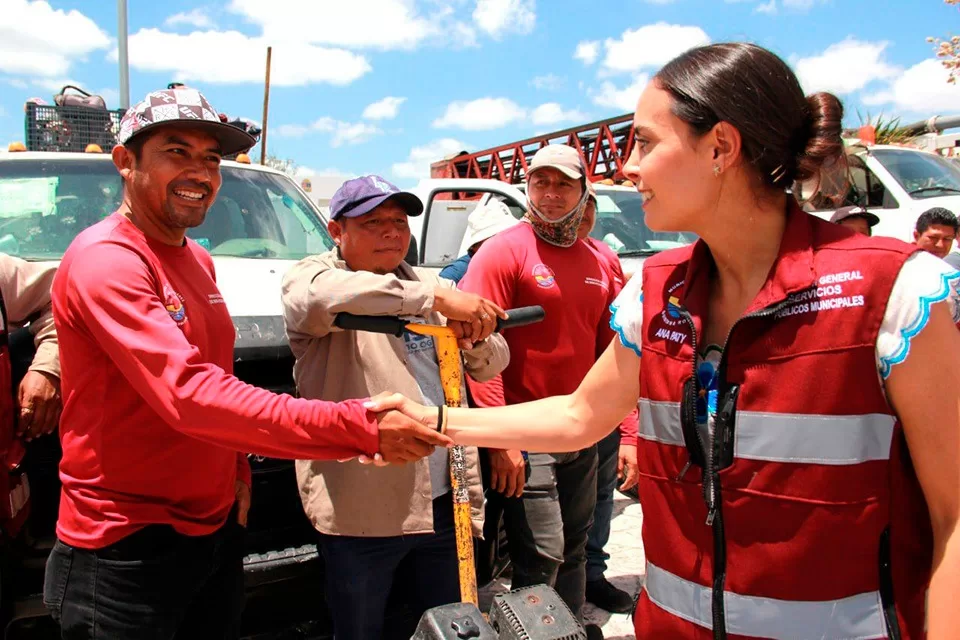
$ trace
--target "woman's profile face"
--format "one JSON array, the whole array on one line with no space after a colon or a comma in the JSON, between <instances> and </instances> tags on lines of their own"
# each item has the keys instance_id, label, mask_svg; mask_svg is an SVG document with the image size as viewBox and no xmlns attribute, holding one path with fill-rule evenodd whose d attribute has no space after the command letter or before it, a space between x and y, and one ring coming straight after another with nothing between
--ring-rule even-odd
<instances>
[{"instance_id":1,"label":"woman's profile face","mask_svg":"<svg viewBox=\"0 0 960 640\"><path fill-rule=\"evenodd\" d=\"M633 122L635 141L632 153L624 169L624 174L635 183L644 200L645 222L654 231L695 231L702 223L704 217L716 203L720 181L713 173L712 151L707 148L709 135L698 139L688 125L673 114L671 95L658 87L655 80L649 84L640 97Z\"/></svg>"}]
</instances>

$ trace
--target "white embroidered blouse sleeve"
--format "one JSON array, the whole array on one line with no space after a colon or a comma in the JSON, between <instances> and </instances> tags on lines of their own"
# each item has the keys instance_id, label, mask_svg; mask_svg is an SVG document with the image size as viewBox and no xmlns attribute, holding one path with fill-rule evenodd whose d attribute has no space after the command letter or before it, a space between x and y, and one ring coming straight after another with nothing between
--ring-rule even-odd
<instances>
[{"instance_id":1,"label":"white embroidered blouse sleeve","mask_svg":"<svg viewBox=\"0 0 960 640\"><path fill-rule=\"evenodd\" d=\"M931 306L941 302L948 302L955 323L960 323L960 273L944 261L926 252L919 252L912 255L904 264L893 287L877 339L876 352L878 370L882 379L886 380L894 366L903 362L910 356L910 340L922 331L929 319Z\"/></svg>"},{"instance_id":2,"label":"white embroidered blouse sleeve","mask_svg":"<svg viewBox=\"0 0 960 640\"><path fill-rule=\"evenodd\" d=\"M618 334L621 344L635 352L637 356L641 356L643 309L642 305L643 299L641 276L637 274L630 279L611 306L611 328Z\"/></svg>"}]
</instances>

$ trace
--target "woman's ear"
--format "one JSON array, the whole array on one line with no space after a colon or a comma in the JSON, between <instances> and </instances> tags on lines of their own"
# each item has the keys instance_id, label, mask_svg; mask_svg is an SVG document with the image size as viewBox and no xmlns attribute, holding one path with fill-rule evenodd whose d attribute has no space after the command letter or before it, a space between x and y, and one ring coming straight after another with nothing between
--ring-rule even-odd
<instances>
[{"instance_id":1,"label":"woman's ear","mask_svg":"<svg viewBox=\"0 0 960 640\"><path fill-rule=\"evenodd\" d=\"M713 128L708 136L714 171L718 176L738 164L742 154L742 139L739 131L727 122L721 121Z\"/></svg>"}]
</instances>

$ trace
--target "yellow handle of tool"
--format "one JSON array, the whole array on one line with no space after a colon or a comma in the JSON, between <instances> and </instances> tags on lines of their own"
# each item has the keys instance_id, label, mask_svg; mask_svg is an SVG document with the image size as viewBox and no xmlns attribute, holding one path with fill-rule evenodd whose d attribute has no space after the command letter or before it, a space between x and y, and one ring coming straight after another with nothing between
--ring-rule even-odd
<instances>
[{"instance_id":1,"label":"yellow handle of tool","mask_svg":"<svg viewBox=\"0 0 960 640\"><path fill-rule=\"evenodd\" d=\"M468 488L466 477L466 464L464 448L458 445L450 449L450 471L453 499L454 518L461 598L461 602L479 606ZM459 345L453 331L446 327L421 324L408 324L406 328L411 332L434 337L438 358L441 382L445 399L445 404L449 407L459 407L461 403L461 386L463 377L461 355Z\"/></svg>"}]
</instances>

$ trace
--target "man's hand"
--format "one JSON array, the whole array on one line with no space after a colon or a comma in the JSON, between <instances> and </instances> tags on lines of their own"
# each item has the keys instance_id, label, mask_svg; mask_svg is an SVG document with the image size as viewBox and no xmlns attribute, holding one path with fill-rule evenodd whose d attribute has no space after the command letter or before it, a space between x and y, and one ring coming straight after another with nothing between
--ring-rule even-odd
<instances>
[{"instance_id":1,"label":"man's hand","mask_svg":"<svg viewBox=\"0 0 960 640\"><path fill-rule=\"evenodd\" d=\"M454 444L451 438L436 431L436 409L424 407L398 394L382 394L372 399L367 408L376 412L379 426L379 452L385 463L402 463L415 461L431 454L436 446L448 447ZM428 422L431 426L425 426Z\"/></svg>"},{"instance_id":2,"label":"man's hand","mask_svg":"<svg viewBox=\"0 0 960 640\"><path fill-rule=\"evenodd\" d=\"M475 294L440 287L436 289L433 310L441 314L448 319L448 326L452 328L461 342L461 348L472 349L472 344L484 340L496 329L496 318L506 319L506 313L498 305Z\"/></svg>"},{"instance_id":3,"label":"man's hand","mask_svg":"<svg viewBox=\"0 0 960 640\"><path fill-rule=\"evenodd\" d=\"M237 480L235 484L235 491L236 501L238 508L238 514L237 519L239 524L243 527L247 527L248 514L251 502L251 489L246 483L241 480Z\"/></svg>"},{"instance_id":4,"label":"man's hand","mask_svg":"<svg viewBox=\"0 0 960 640\"><path fill-rule=\"evenodd\" d=\"M17 431L17 435L23 437L28 442L35 438L52 432L57 428L62 408L62 403L59 378L48 373L35 371L28 371L21 382L18 394L18 401L20 409Z\"/></svg>"},{"instance_id":5,"label":"man's hand","mask_svg":"<svg viewBox=\"0 0 960 640\"><path fill-rule=\"evenodd\" d=\"M623 444L619 447L618 465L618 477L623 478L624 482L619 489L621 492L629 490L637 484L638 476L637 447L633 445Z\"/></svg>"},{"instance_id":6,"label":"man's hand","mask_svg":"<svg viewBox=\"0 0 960 640\"><path fill-rule=\"evenodd\" d=\"M489 449L489 455L491 474L491 487L508 498L521 496L525 483L525 461L522 454L519 450L509 450Z\"/></svg>"}]
</instances>

